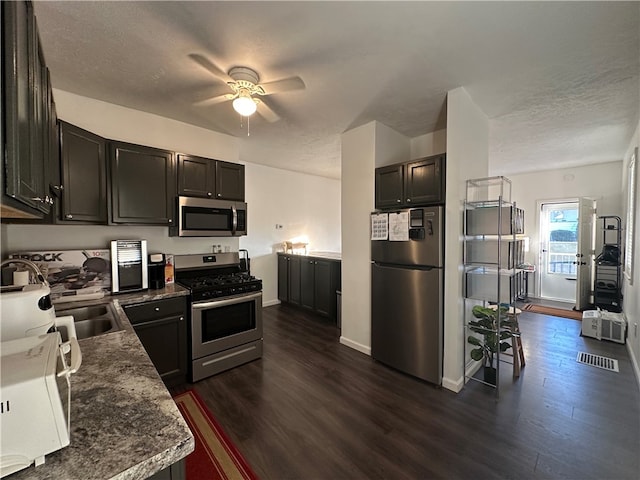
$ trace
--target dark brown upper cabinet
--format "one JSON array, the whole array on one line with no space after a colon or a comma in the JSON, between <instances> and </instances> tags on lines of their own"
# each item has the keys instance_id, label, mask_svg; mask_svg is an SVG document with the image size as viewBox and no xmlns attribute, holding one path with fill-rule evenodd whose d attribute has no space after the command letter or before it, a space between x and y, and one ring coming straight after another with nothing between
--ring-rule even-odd
<instances>
[{"instance_id":1,"label":"dark brown upper cabinet","mask_svg":"<svg viewBox=\"0 0 640 480\"><path fill-rule=\"evenodd\" d=\"M382 167L375 169L375 204L376 208L383 208L398 207L403 204L404 165L392 165L390 166Z\"/></svg>"},{"instance_id":2,"label":"dark brown upper cabinet","mask_svg":"<svg viewBox=\"0 0 640 480\"><path fill-rule=\"evenodd\" d=\"M107 224L107 192L106 139L68 123L60 121L61 176L62 180L61 190L60 220Z\"/></svg>"},{"instance_id":3,"label":"dark brown upper cabinet","mask_svg":"<svg viewBox=\"0 0 640 480\"><path fill-rule=\"evenodd\" d=\"M227 162L190 155L178 154L178 194L185 196L230 200L245 201L245 169L244 165Z\"/></svg>"},{"instance_id":4,"label":"dark brown upper cabinet","mask_svg":"<svg viewBox=\"0 0 640 480\"><path fill-rule=\"evenodd\" d=\"M215 182L215 160L194 156L182 154L178 154L178 195L195 197L214 198Z\"/></svg>"},{"instance_id":5,"label":"dark brown upper cabinet","mask_svg":"<svg viewBox=\"0 0 640 480\"><path fill-rule=\"evenodd\" d=\"M445 155L443 154L403 163L377 168L375 172L375 207L379 209L397 208L444 203L445 167Z\"/></svg>"},{"instance_id":6,"label":"dark brown upper cabinet","mask_svg":"<svg viewBox=\"0 0 640 480\"><path fill-rule=\"evenodd\" d=\"M111 202L111 222L117 224L125 224L174 225L174 207L176 192L176 171L175 158L173 152L154 148L121 142L110 142Z\"/></svg>"},{"instance_id":7,"label":"dark brown upper cabinet","mask_svg":"<svg viewBox=\"0 0 640 480\"><path fill-rule=\"evenodd\" d=\"M245 201L245 167L244 165L220 161L216 161L215 171L216 185L216 198L220 199Z\"/></svg>"},{"instance_id":8,"label":"dark brown upper cabinet","mask_svg":"<svg viewBox=\"0 0 640 480\"><path fill-rule=\"evenodd\" d=\"M47 97L48 74L40 45L36 21L31 2L2 2L2 80L4 139L4 187L3 205L7 205L11 211L16 210L34 218L41 217L49 212L53 200L49 192L48 178L49 166L49 103ZM3 210L3 215L9 211Z\"/></svg>"}]
</instances>

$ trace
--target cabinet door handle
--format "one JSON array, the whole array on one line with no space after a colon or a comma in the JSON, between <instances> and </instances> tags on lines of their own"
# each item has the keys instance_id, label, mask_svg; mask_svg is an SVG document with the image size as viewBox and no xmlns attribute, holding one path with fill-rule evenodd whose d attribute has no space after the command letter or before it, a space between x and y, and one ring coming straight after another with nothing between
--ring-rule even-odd
<instances>
[{"instance_id":1,"label":"cabinet door handle","mask_svg":"<svg viewBox=\"0 0 640 480\"><path fill-rule=\"evenodd\" d=\"M42 203L43 201L44 200L40 197L32 197L31 200L33 200L33 201Z\"/></svg>"},{"instance_id":2,"label":"cabinet door handle","mask_svg":"<svg viewBox=\"0 0 640 480\"><path fill-rule=\"evenodd\" d=\"M401 200L399 199L396 200L397 203L401 203Z\"/></svg>"},{"instance_id":3,"label":"cabinet door handle","mask_svg":"<svg viewBox=\"0 0 640 480\"><path fill-rule=\"evenodd\" d=\"M184 317L182 315L179 319L180 321L184 321Z\"/></svg>"},{"instance_id":4,"label":"cabinet door handle","mask_svg":"<svg viewBox=\"0 0 640 480\"><path fill-rule=\"evenodd\" d=\"M158 311L159 313L160 309L159 307L155 307L154 309L157 313Z\"/></svg>"},{"instance_id":5,"label":"cabinet door handle","mask_svg":"<svg viewBox=\"0 0 640 480\"><path fill-rule=\"evenodd\" d=\"M68 214L64 216L66 217L64 218L69 219L73 219L73 215L69 214Z\"/></svg>"},{"instance_id":6,"label":"cabinet door handle","mask_svg":"<svg viewBox=\"0 0 640 480\"><path fill-rule=\"evenodd\" d=\"M411 202L411 199L409 198L407 198L406 202L409 203Z\"/></svg>"},{"instance_id":7,"label":"cabinet door handle","mask_svg":"<svg viewBox=\"0 0 640 480\"><path fill-rule=\"evenodd\" d=\"M217 197L221 197L221 193L219 193L218 192Z\"/></svg>"},{"instance_id":8,"label":"cabinet door handle","mask_svg":"<svg viewBox=\"0 0 640 480\"><path fill-rule=\"evenodd\" d=\"M212 196L212 192L207 192L207 196L211 197Z\"/></svg>"},{"instance_id":9,"label":"cabinet door handle","mask_svg":"<svg viewBox=\"0 0 640 480\"><path fill-rule=\"evenodd\" d=\"M52 185L52 188L55 190L60 191L64 190L64 186L62 185Z\"/></svg>"}]
</instances>

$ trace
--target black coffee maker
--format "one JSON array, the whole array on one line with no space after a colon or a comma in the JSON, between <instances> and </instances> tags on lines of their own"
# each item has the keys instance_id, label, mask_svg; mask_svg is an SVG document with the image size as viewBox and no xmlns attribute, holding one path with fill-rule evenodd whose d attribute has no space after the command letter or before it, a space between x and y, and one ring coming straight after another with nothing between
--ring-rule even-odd
<instances>
[{"instance_id":1,"label":"black coffee maker","mask_svg":"<svg viewBox=\"0 0 640 480\"><path fill-rule=\"evenodd\" d=\"M148 261L148 284L150 289L160 289L165 287L165 271L166 259L164 254L160 253L149 254Z\"/></svg>"}]
</instances>

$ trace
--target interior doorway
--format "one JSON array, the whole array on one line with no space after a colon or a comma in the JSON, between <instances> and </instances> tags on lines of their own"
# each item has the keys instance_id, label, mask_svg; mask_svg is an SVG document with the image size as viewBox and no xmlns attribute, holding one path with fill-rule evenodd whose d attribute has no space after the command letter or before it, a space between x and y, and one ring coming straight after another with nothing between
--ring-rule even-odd
<instances>
[{"instance_id":1,"label":"interior doorway","mask_svg":"<svg viewBox=\"0 0 640 480\"><path fill-rule=\"evenodd\" d=\"M577 266L576 261L578 250L578 224L579 204L577 199L541 203L540 216L540 233L539 272L540 298L545 299L566 302L575 303L576 299Z\"/></svg>"}]
</instances>

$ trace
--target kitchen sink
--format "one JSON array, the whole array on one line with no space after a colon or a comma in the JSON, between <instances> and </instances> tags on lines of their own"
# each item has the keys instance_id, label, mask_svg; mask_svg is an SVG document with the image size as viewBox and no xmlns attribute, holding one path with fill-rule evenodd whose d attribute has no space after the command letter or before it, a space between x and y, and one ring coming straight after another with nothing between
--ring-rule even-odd
<instances>
[{"instance_id":1,"label":"kitchen sink","mask_svg":"<svg viewBox=\"0 0 640 480\"><path fill-rule=\"evenodd\" d=\"M122 330L122 327L118 321L111 303L101 303L103 304L82 306L60 310L56 309L56 317L69 316L73 316L76 333L78 339L82 339ZM66 329L62 327L61 332L64 341L67 341Z\"/></svg>"}]
</instances>

